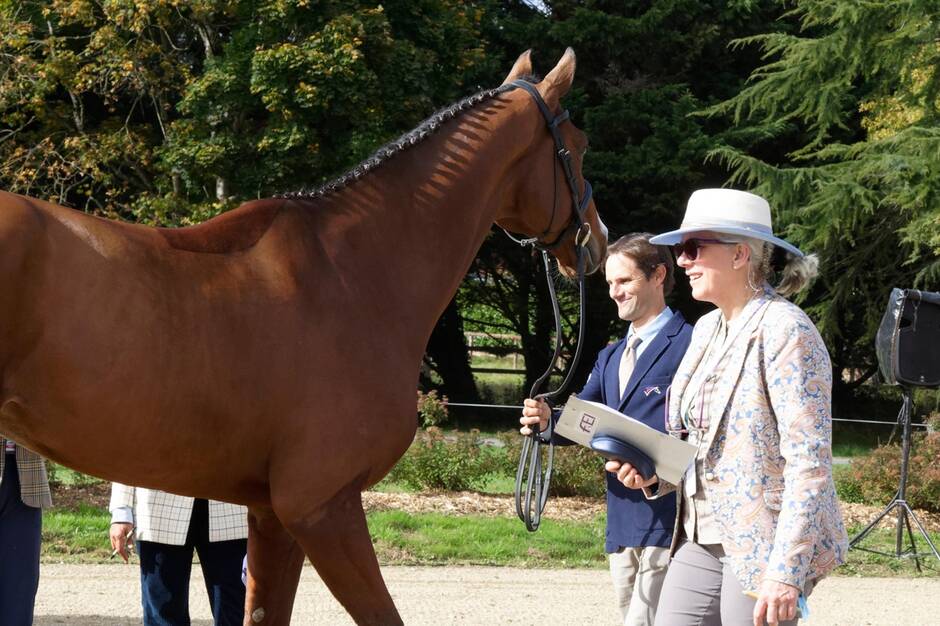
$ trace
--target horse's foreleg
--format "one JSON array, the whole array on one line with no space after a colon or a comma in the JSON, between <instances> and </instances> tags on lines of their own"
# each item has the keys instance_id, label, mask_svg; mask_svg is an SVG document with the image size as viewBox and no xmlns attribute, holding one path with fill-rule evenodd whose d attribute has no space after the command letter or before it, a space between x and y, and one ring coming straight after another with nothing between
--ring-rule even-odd
<instances>
[{"instance_id":1,"label":"horse's foreleg","mask_svg":"<svg viewBox=\"0 0 940 626\"><path fill-rule=\"evenodd\" d=\"M307 516L285 522L317 570L323 581L358 625L401 625L402 621L383 580L368 530L359 489L354 485L348 485L316 511Z\"/></svg>"},{"instance_id":2,"label":"horse's foreleg","mask_svg":"<svg viewBox=\"0 0 940 626\"><path fill-rule=\"evenodd\" d=\"M248 516L249 531L248 544L248 576L246 594L246 609L244 625L249 626L289 626L294 599L304 559L304 552L270 509L250 508Z\"/></svg>"}]
</instances>

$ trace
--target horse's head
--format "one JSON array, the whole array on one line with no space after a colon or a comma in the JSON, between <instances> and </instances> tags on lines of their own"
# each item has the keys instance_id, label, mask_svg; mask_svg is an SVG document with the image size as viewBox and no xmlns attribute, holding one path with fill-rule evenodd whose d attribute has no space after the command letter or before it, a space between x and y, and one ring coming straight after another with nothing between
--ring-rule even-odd
<instances>
[{"instance_id":1,"label":"horse's head","mask_svg":"<svg viewBox=\"0 0 940 626\"><path fill-rule=\"evenodd\" d=\"M513 124L523 129L530 141L520 149L516 183L511 188L514 195L505 214L498 216L497 223L505 229L535 238L557 258L561 272L570 277L577 273L577 245L584 245L586 273L594 272L604 260L607 242L607 229L599 217L587 183L582 176L582 162L588 143L586 136L567 117L567 112L560 111L560 100L569 90L573 80L576 62L573 50L568 48L556 67L538 84L524 82L533 73L529 50L518 58L503 84L515 83L518 87L508 95L517 110Z\"/></svg>"}]
</instances>

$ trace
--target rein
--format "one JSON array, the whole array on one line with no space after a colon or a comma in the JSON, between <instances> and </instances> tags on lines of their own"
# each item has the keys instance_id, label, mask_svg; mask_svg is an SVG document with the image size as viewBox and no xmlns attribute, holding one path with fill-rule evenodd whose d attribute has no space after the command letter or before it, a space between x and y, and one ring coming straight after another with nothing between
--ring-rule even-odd
<instances>
[{"instance_id":1,"label":"rein","mask_svg":"<svg viewBox=\"0 0 940 626\"><path fill-rule=\"evenodd\" d=\"M533 383L529 397L552 403L565 392L570 383L580 358L584 335L584 322L586 313L585 275L586 253L585 248L591 236L591 226L583 219L593 189L585 179L583 195L574 174L570 152L565 145L557 126L570 118L567 110L554 117L535 86L528 82L516 79L511 84L528 92L538 106L553 137L556 156L562 165L571 195L573 208L569 222L551 242L542 241L551 231L557 207L557 175L553 166L553 200L550 221L545 231L537 237L522 239L516 238L504 230L511 239L523 246L530 245L541 251L555 320L555 350L545 372ZM579 329L576 350L567 375L559 387L553 391L539 394L539 389L549 377L560 354L562 345L562 331L560 309L551 275L549 252L557 248L572 233L575 239L580 306ZM531 533L538 529L549 491L553 466L554 446L552 442L553 424L551 420L545 431L532 433L524 438L516 474L514 490L516 513ZM541 445L548 445L544 472Z\"/></svg>"}]
</instances>

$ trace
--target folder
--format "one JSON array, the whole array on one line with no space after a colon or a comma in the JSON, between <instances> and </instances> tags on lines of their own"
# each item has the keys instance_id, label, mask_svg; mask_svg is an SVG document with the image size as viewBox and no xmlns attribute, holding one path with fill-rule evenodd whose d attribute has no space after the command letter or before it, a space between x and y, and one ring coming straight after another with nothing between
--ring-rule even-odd
<instances>
[{"instance_id":1,"label":"folder","mask_svg":"<svg viewBox=\"0 0 940 626\"><path fill-rule=\"evenodd\" d=\"M600 403L579 399L573 394L568 400L554 428L554 432L576 443L592 449L591 441L596 437L613 437L634 446L648 456L655 466L657 476L668 483L677 484L695 457L697 446L659 431L639 421Z\"/></svg>"}]
</instances>

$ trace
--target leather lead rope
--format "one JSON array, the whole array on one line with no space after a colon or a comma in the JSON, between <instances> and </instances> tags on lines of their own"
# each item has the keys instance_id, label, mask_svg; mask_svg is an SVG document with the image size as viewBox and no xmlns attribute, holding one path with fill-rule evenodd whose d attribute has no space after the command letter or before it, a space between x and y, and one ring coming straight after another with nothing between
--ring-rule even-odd
<instances>
[{"instance_id":1,"label":"leather lead rope","mask_svg":"<svg viewBox=\"0 0 940 626\"><path fill-rule=\"evenodd\" d=\"M523 521L528 531L533 532L538 529L549 492L553 468L554 446L552 442L553 423L550 419L547 429L538 433L534 428L530 435L524 436L515 480L514 493L517 516ZM584 334L584 321L586 313L585 275L585 256L583 246L577 245L580 310L579 330L576 351L565 378L558 388L550 392L538 394L540 388L550 375L561 351L562 335L560 310L550 271L550 262L546 250L542 251L549 291L552 299L556 337L554 354L546 370L534 383L528 397L544 400L550 404L563 394L569 386L580 358ZM542 446L546 446L544 469Z\"/></svg>"},{"instance_id":2,"label":"leather lead rope","mask_svg":"<svg viewBox=\"0 0 940 626\"><path fill-rule=\"evenodd\" d=\"M570 118L567 109L555 117L534 85L522 80L515 80L512 85L525 91L532 97L543 116L553 139L556 157L560 163L571 194L572 204L571 218L568 224L553 241L547 243L540 240L549 233L554 222L557 197L557 182L553 179L553 196L552 213L548 227L539 237L518 239L506 232L509 237L521 245L530 245L541 250L555 319L555 350L546 370L533 384L529 397L541 399L551 403L563 394L569 385L580 358L583 341L586 310L585 283L586 246L591 236L590 225L584 221L584 214L592 196L592 188L585 179L583 193L574 174L570 152L566 147L558 127ZM577 258L577 272L580 302L580 314L577 347L564 381L556 390L541 394L537 392L549 377L561 352L562 332L560 309L552 279L548 252L558 247L569 234L573 235ZM515 501L517 514L531 533L538 529L549 491L553 466L554 446L551 441L553 428L551 420L546 431L532 433L524 438L515 480ZM547 446L543 471L543 445Z\"/></svg>"}]
</instances>

